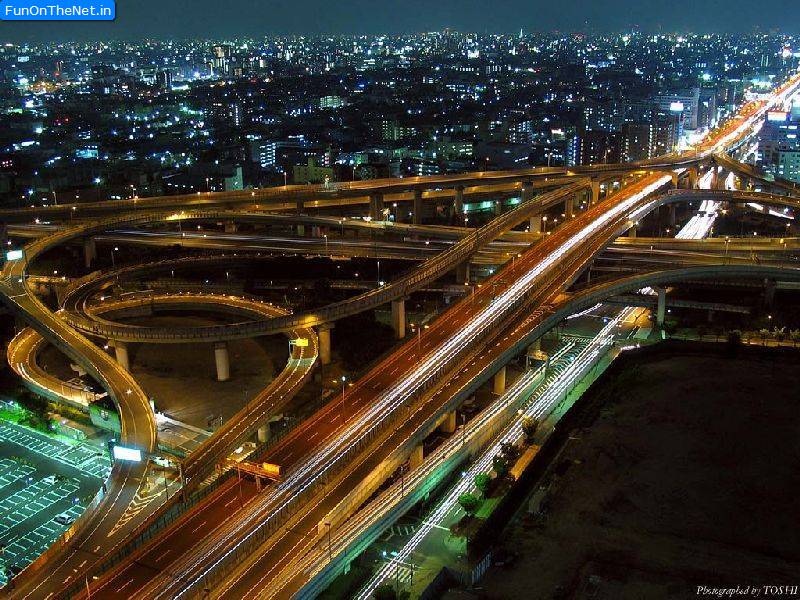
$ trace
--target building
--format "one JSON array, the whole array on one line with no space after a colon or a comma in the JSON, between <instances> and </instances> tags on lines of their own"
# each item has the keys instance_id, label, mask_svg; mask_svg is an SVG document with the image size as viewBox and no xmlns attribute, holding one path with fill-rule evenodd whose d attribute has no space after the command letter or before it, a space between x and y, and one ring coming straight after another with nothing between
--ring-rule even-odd
<instances>
[{"instance_id":1,"label":"building","mask_svg":"<svg viewBox=\"0 0 800 600\"><path fill-rule=\"evenodd\" d=\"M615 132L593 131L587 131L579 136L578 164L582 165L616 163L620 162L621 156L621 134Z\"/></svg>"},{"instance_id":2,"label":"building","mask_svg":"<svg viewBox=\"0 0 800 600\"><path fill-rule=\"evenodd\" d=\"M684 117L684 128L690 130L696 130L698 127L698 123L700 96L700 87L695 87L690 89L667 93L655 96L654 101L662 111L675 112L683 113Z\"/></svg>"},{"instance_id":3,"label":"building","mask_svg":"<svg viewBox=\"0 0 800 600\"><path fill-rule=\"evenodd\" d=\"M798 139L798 131L800 127L800 107L795 107L790 111L771 111L766 114L764 124L759 134L758 163L763 169L776 177L800 183L800 143Z\"/></svg>"}]
</instances>

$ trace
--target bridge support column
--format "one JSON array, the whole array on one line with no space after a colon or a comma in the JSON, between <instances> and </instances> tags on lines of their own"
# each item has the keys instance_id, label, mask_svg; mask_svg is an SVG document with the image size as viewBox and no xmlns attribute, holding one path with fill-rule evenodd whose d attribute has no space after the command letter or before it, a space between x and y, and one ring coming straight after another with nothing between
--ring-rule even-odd
<instances>
[{"instance_id":1,"label":"bridge support column","mask_svg":"<svg viewBox=\"0 0 800 600\"><path fill-rule=\"evenodd\" d=\"M228 346L226 342L219 342L215 344L214 350L217 375L217 381L222 382L230 380L230 364Z\"/></svg>"},{"instance_id":2,"label":"bridge support column","mask_svg":"<svg viewBox=\"0 0 800 600\"><path fill-rule=\"evenodd\" d=\"M595 204L599 202L600 198L601 185L599 179L593 178L591 181L591 204Z\"/></svg>"},{"instance_id":3,"label":"bridge support column","mask_svg":"<svg viewBox=\"0 0 800 600\"><path fill-rule=\"evenodd\" d=\"M454 205L453 209L455 217L464 217L464 186L457 186L455 189L454 201Z\"/></svg>"},{"instance_id":4,"label":"bridge support column","mask_svg":"<svg viewBox=\"0 0 800 600\"><path fill-rule=\"evenodd\" d=\"M444 433L450 434L455 432L457 427L457 414L455 410L446 414L445 417L440 426L440 430Z\"/></svg>"},{"instance_id":5,"label":"bridge support column","mask_svg":"<svg viewBox=\"0 0 800 600\"><path fill-rule=\"evenodd\" d=\"M406 331L405 300L406 299L403 298L391 301L391 311L392 327L394 331L396 339L401 339L405 337Z\"/></svg>"},{"instance_id":6,"label":"bridge support column","mask_svg":"<svg viewBox=\"0 0 800 600\"><path fill-rule=\"evenodd\" d=\"M333 324L323 324L318 327L319 354L322 365L327 365L331 363L331 341L330 332L333 327Z\"/></svg>"},{"instance_id":7,"label":"bridge support column","mask_svg":"<svg viewBox=\"0 0 800 600\"><path fill-rule=\"evenodd\" d=\"M234 221L225 221L224 224L224 232L227 233L235 233L238 231L238 227L236 222Z\"/></svg>"},{"instance_id":8,"label":"bridge support column","mask_svg":"<svg viewBox=\"0 0 800 600\"><path fill-rule=\"evenodd\" d=\"M84 254L84 258L85 268L89 269L94 261L97 257L97 253L96 244L94 238L90 237L85 239L83 244Z\"/></svg>"},{"instance_id":9,"label":"bridge support column","mask_svg":"<svg viewBox=\"0 0 800 600\"><path fill-rule=\"evenodd\" d=\"M657 288L657 292L658 296L657 304L656 323L658 327L663 327L665 318L666 308L666 292L665 288Z\"/></svg>"},{"instance_id":10,"label":"bridge support column","mask_svg":"<svg viewBox=\"0 0 800 600\"><path fill-rule=\"evenodd\" d=\"M296 199L296 213L299 214L304 214L305 212L304 206L304 202L302 199L298 199L297 201Z\"/></svg>"},{"instance_id":11,"label":"bridge support column","mask_svg":"<svg viewBox=\"0 0 800 600\"><path fill-rule=\"evenodd\" d=\"M506 367L504 366L494 375L493 384L493 393L497 395L501 395L505 392L506 386Z\"/></svg>"},{"instance_id":12,"label":"bridge support column","mask_svg":"<svg viewBox=\"0 0 800 600\"><path fill-rule=\"evenodd\" d=\"M521 199L522 203L526 203L531 201L534 196L534 190L533 186L531 182L524 182L522 186L521 193Z\"/></svg>"},{"instance_id":13,"label":"bridge support column","mask_svg":"<svg viewBox=\"0 0 800 600\"><path fill-rule=\"evenodd\" d=\"M573 218L574 214L574 208L575 196L571 196L566 199L565 204L565 219L569 219Z\"/></svg>"},{"instance_id":14,"label":"bridge support column","mask_svg":"<svg viewBox=\"0 0 800 600\"><path fill-rule=\"evenodd\" d=\"M542 233L543 215L539 214L540 215L535 215L530 217L529 222L529 233L536 233Z\"/></svg>"},{"instance_id":15,"label":"bridge support column","mask_svg":"<svg viewBox=\"0 0 800 600\"><path fill-rule=\"evenodd\" d=\"M677 220L676 217L676 207L673 203L668 206L668 220L670 228L675 228Z\"/></svg>"},{"instance_id":16,"label":"bridge support column","mask_svg":"<svg viewBox=\"0 0 800 600\"><path fill-rule=\"evenodd\" d=\"M541 337L533 341L528 348L528 352L529 354L541 351Z\"/></svg>"},{"instance_id":17,"label":"bridge support column","mask_svg":"<svg viewBox=\"0 0 800 600\"><path fill-rule=\"evenodd\" d=\"M257 434L257 438L259 443L263 444L269 441L271 436L270 425L268 423L258 428Z\"/></svg>"},{"instance_id":18,"label":"bridge support column","mask_svg":"<svg viewBox=\"0 0 800 600\"><path fill-rule=\"evenodd\" d=\"M678 173L673 172L671 173L672 181L672 187L676 190L679 186L679 177Z\"/></svg>"},{"instance_id":19,"label":"bridge support column","mask_svg":"<svg viewBox=\"0 0 800 600\"><path fill-rule=\"evenodd\" d=\"M499 199L494 201L494 216L498 216L502 214L502 199Z\"/></svg>"},{"instance_id":20,"label":"bridge support column","mask_svg":"<svg viewBox=\"0 0 800 600\"><path fill-rule=\"evenodd\" d=\"M409 469L414 470L421 466L424 460L424 448L422 444L421 444L414 447L409 458Z\"/></svg>"},{"instance_id":21,"label":"bridge support column","mask_svg":"<svg viewBox=\"0 0 800 600\"><path fill-rule=\"evenodd\" d=\"M296 227L297 234L300 238L301 237L305 236L305 225L303 224L298 224Z\"/></svg>"},{"instance_id":22,"label":"bridge support column","mask_svg":"<svg viewBox=\"0 0 800 600\"><path fill-rule=\"evenodd\" d=\"M127 342L119 341L114 341L114 345L115 355L117 361L125 370L130 372L130 362L129 357L128 346Z\"/></svg>"},{"instance_id":23,"label":"bridge support column","mask_svg":"<svg viewBox=\"0 0 800 600\"><path fill-rule=\"evenodd\" d=\"M634 238L638 237L637 236L637 224L633 224L629 229L627 233L627 237Z\"/></svg>"},{"instance_id":24,"label":"bridge support column","mask_svg":"<svg viewBox=\"0 0 800 600\"><path fill-rule=\"evenodd\" d=\"M383 219L384 201L382 193L376 192L372 192L370 196L369 215L372 220L378 221Z\"/></svg>"},{"instance_id":25,"label":"bridge support column","mask_svg":"<svg viewBox=\"0 0 800 600\"><path fill-rule=\"evenodd\" d=\"M423 216L423 201L422 190L415 188L413 198L412 213L412 220L413 224L421 224Z\"/></svg>"},{"instance_id":26,"label":"bridge support column","mask_svg":"<svg viewBox=\"0 0 800 600\"><path fill-rule=\"evenodd\" d=\"M776 287L776 283L775 280L767 279L764 282L765 287L764 290L764 305L766 308L770 308L773 306Z\"/></svg>"},{"instance_id":27,"label":"bridge support column","mask_svg":"<svg viewBox=\"0 0 800 600\"><path fill-rule=\"evenodd\" d=\"M458 265L456 269L456 282L459 284L468 284L470 281L470 265L468 261Z\"/></svg>"},{"instance_id":28,"label":"bridge support column","mask_svg":"<svg viewBox=\"0 0 800 600\"><path fill-rule=\"evenodd\" d=\"M697 185L698 175L698 171L697 167L692 167L688 169L688 189L696 189Z\"/></svg>"}]
</instances>

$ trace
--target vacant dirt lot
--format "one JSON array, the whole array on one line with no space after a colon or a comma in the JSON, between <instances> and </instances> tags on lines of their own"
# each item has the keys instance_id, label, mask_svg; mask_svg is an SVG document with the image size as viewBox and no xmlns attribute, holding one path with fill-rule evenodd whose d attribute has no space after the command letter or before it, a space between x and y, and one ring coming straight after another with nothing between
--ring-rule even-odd
<instances>
[{"instance_id":1,"label":"vacant dirt lot","mask_svg":"<svg viewBox=\"0 0 800 600\"><path fill-rule=\"evenodd\" d=\"M765 355L757 350L742 350L734 359L721 354L694 354L678 347L668 355L624 359L624 370L601 380L581 408L585 418L539 485L550 483L549 508L539 518L528 513L526 505L504 534L505 545L521 554L512 568L492 568L482 582L482 594L489 598L572 598L641 599L713 597L697 593L697 586L733 588L766 585L800 585L800 355L789 350ZM763 590L757 594L730 597L768 596ZM800 597L800 593L784 593L781 597Z\"/></svg>"}]
</instances>

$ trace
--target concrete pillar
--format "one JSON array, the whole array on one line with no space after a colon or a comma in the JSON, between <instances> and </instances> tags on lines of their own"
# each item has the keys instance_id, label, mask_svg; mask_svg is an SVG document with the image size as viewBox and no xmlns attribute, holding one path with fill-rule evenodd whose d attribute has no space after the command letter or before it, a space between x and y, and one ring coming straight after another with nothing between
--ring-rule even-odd
<instances>
[{"instance_id":1,"label":"concrete pillar","mask_svg":"<svg viewBox=\"0 0 800 600\"><path fill-rule=\"evenodd\" d=\"M773 306L776 287L776 283L775 280L767 279L764 282L765 287L764 292L764 303L765 307L770 308Z\"/></svg>"},{"instance_id":2,"label":"concrete pillar","mask_svg":"<svg viewBox=\"0 0 800 600\"><path fill-rule=\"evenodd\" d=\"M542 216L544 216L540 214L536 215L530 217L529 224L529 229L530 233L542 233L542 227L543 221Z\"/></svg>"},{"instance_id":3,"label":"concrete pillar","mask_svg":"<svg viewBox=\"0 0 800 600\"><path fill-rule=\"evenodd\" d=\"M444 433L450 434L455 432L457 427L457 415L455 410L446 414L445 417L440 426L440 430Z\"/></svg>"},{"instance_id":4,"label":"concrete pillar","mask_svg":"<svg viewBox=\"0 0 800 600\"><path fill-rule=\"evenodd\" d=\"M599 179L591 179L591 204L595 204L599 202L600 196L600 189L601 185Z\"/></svg>"},{"instance_id":5,"label":"concrete pillar","mask_svg":"<svg viewBox=\"0 0 800 600\"><path fill-rule=\"evenodd\" d=\"M423 201L422 190L416 188L413 193L413 200L412 213L413 224L421 224L423 215Z\"/></svg>"},{"instance_id":6,"label":"concrete pillar","mask_svg":"<svg viewBox=\"0 0 800 600\"><path fill-rule=\"evenodd\" d=\"M498 216L502 214L502 199L499 199L494 201L494 216Z\"/></svg>"},{"instance_id":7,"label":"concrete pillar","mask_svg":"<svg viewBox=\"0 0 800 600\"><path fill-rule=\"evenodd\" d=\"M541 351L541 337L533 341L533 343L529 346L528 351L529 354Z\"/></svg>"},{"instance_id":8,"label":"concrete pillar","mask_svg":"<svg viewBox=\"0 0 800 600\"><path fill-rule=\"evenodd\" d=\"M405 299L404 298L391 301L391 309L392 327L395 333L395 338L400 339L404 338L406 333Z\"/></svg>"},{"instance_id":9,"label":"concrete pillar","mask_svg":"<svg viewBox=\"0 0 800 600\"><path fill-rule=\"evenodd\" d=\"M697 167L692 167L688 169L688 189L696 189L697 185L698 175L698 171Z\"/></svg>"},{"instance_id":10,"label":"concrete pillar","mask_svg":"<svg viewBox=\"0 0 800 600\"><path fill-rule=\"evenodd\" d=\"M533 185L529 182L524 182L522 188L521 195L521 199L522 203L526 203L531 201L534 196L534 190Z\"/></svg>"},{"instance_id":11,"label":"concrete pillar","mask_svg":"<svg viewBox=\"0 0 800 600\"><path fill-rule=\"evenodd\" d=\"M303 214L305 213L304 206L304 202L302 199L298 199L297 201L296 199L296 213L299 214Z\"/></svg>"},{"instance_id":12,"label":"concrete pillar","mask_svg":"<svg viewBox=\"0 0 800 600\"><path fill-rule=\"evenodd\" d=\"M668 207L668 219L670 228L675 228L677 220L676 217L676 205L671 203Z\"/></svg>"},{"instance_id":13,"label":"concrete pillar","mask_svg":"<svg viewBox=\"0 0 800 600\"><path fill-rule=\"evenodd\" d=\"M130 371L130 364L128 348L127 342L115 341L114 344L115 356L117 361L126 371Z\"/></svg>"},{"instance_id":14,"label":"concrete pillar","mask_svg":"<svg viewBox=\"0 0 800 600\"><path fill-rule=\"evenodd\" d=\"M506 386L506 367L504 366L494 375L493 384L493 393L497 395L501 395L505 392Z\"/></svg>"},{"instance_id":15,"label":"concrete pillar","mask_svg":"<svg viewBox=\"0 0 800 600\"><path fill-rule=\"evenodd\" d=\"M414 447L409 458L409 466L410 470L414 470L421 466L424 460L424 449L422 444L421 444Z\"/></svg>"},{"instance_id":16,"label":"concrete pillar","mask_svg":"<svg viewBox=\"0 0 800 600\"><path fill-rule=\"evenodd\" d=\"M374 220L378 221L383 219L383 213L384 205L383 194L379 192L374 192L370 194L369 216Z\"/></svg>"},{"instance_id":17,"label":"concrete pillar","mask_svg":"<svg viewBox=\"0 0 800 600\"><path fill-rule=\"evenodd\" d=\"M217 381L222 382L230 380L230 363L227 342L216 342L214 348L217 376Z\"/></svg>"},{"instance_id":18,"label":"concrete pillar","mask_svg":"<svg viewBox=\"0 0 800 600\"><path fill-rule=\"evenodd\" d=\"M266 424L258 428L257 434L257 438L259 443L263 444L269 441L271 436L270 425Z\"/></svg>"},{"instance_id":19,"label":"concrete pillar","mask_svg":"<svg viewBox=\"0 0 800 600\"><path fill-rule=\"evenodd\" d=\"M303 224L298 224L297 227L297 235L301 237L305 236L305 225Z\"/></svg>"},{"instance_id":20,"label":"concrete pillar","mask_svg":"<svg viewBox=\"0 0 800 600\"><path fill-rule=\"evenodd\" d=\"M330 332L333 327L331 324L323 324L318 327L319 354L322 365L327 365L331 363L331 343Z\"/></svg>"},{"instance_id":21,"label":"concrete pillar","mask_svg":"<svg viewBox=\"0 0 800 600\"><path fill-rule=\"evenodd\" d=\"M96 245L94 238L90 237L85 239L83 244L84 250L84 256L85 268L89 269L92 265L93 261L97 258L97 254Z\"/></svg>"},{"instance_id":22,"label":"concrete pillar","mask_svg":"<svg viewBox=\"0 0 800 600\"><path fill-rule=\"evenodd\" d=\"M711 182L710 186L712 190L718 190L719 175L718 168L715 164L712 168L712 175Z\"/></svg>"},{"instance_id":23,"label":"concrete pillar","mask_svg":"<svg viewBox=\"0 0 800 600\"><path fill-rule=\"evenodd\" d=\"M676 189L679 187L679 174L673 171L672 173L671 171L672 183L672 187Z\"/></svg>"},{"instance_id":24,"label":"concrete pillar","mask_svg":"<svg viewBox=\"0 0 800 600\"><path fill-rule=\"evenodd\" d=\"M454 213L456 216L463 217L464 213L464 186L458 186L455 188L454 205Z\"/></svg>"},{"instance_id":25,"label":"concrete pillar","mask_svg":"<svg viewBox=\"0 0 800 600\"><path fill-rule=\"evenodd\" d=\"M657 309L656 322L659 327L662 327L664 323L666 310L666 292L665 288L657 288L658 300L657 305Z\"/></svg>"},{"instance_id":26,"label":"concrete pillar","mask_svg":"<svg viewBox=\"0 0 800 600\"><path fill-rule=\"evenodd\" d=\"M456 270L456 282L459 284L468 284L470 281L470 266L469 262L466 262L459 264Z\"/></svg>"},{"instance_id":27,"label":"concrete pillar","mask_svg":"<svg viewBox=\"0 0 800 600\"><path fill-rule=\"evenodd\" d=\"M571 219L574 215L574 206L575 196L569 196L565 202L565 210L564 208L565 219Z\"/></svg>"},{"instance_id":28,"label":"concrete pillar","mask_svg":"<svg viewBox=\"0 0 800 600\"><path fill-rule=\"evenodd\" d=\"M632 225L628 231L627 236L631 238L636 238L637 236L637 227L636 225Z\"/></svg>"},{"instance_id":29,"label":"concrete pillar","mask_svg":"<svg viewBox=\"0 0 800 600\"><path fill-rule=\"evenodd\" d=\"M227 233L236 233L238 229L237 223L233 221L225 221L224 224L224 232Z\"/></svg>"}]
</instances>

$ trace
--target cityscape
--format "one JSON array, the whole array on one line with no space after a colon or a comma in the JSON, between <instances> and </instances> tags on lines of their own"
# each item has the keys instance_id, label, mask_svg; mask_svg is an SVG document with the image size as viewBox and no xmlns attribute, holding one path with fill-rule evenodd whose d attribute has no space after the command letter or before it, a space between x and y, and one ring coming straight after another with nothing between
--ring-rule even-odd
<instances>
[{"instance_id":1,"label":"cityscape","mask_svg":"<svg viewBox=\"0 0 800 600\"><path fill-rule=\"evenodd\" d=\"M181 21L174 6L106 0L5 0L0 48L0 336L5 357L0 373L0 597L31 600L90 599L627 599L766 596L800 598L798 431L800 427L800 37L793 8L775 23L781 3L767 2L762 14L736 0L719 16L699 8L694 21L647 2L614 1L604 11L518 0L495 8L443 0L435 5L346 2L264 6L233 0L224 15L202 0Z\"/></svg>"}]
</instances>

